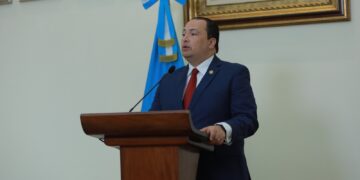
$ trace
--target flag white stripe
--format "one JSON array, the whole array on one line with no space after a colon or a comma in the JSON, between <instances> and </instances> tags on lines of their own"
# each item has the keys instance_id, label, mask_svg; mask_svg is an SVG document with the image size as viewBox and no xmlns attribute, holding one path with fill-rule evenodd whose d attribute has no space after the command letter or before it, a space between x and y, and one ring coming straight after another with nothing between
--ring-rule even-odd
<instances>
[{"instance_id":1,"label":"flag white stripe","mask_svg":"<svg viewBox=\"0 0 360 180\"><path fill-rule=\"evenodd\" d=\"M171 38L169 26L167 16L165 16L165 20L164 27L165 25L164 35L164 39L166 40L170 40ZM172 55L173 53L173 51L172 46L167 48L166 47L166 51L165 54L168 55Z\"/></svg>"}]
</instances>

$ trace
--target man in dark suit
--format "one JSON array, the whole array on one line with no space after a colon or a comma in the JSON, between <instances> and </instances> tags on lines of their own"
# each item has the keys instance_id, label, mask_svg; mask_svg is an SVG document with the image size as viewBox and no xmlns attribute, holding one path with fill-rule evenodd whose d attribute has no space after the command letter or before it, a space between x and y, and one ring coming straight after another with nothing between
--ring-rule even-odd
<instances>
[{"instance_id":1,"label":"man in dark suit","mask_svg":"<svg viewBox=\"0 0 360 180\"><path fill-rule=\"evenodd\" d=\"M215 152L201 151L197 172L197 180L251 180L247 165L244 152L244 139L254 134L258 128L257 113L255 100L250 83L250 77L248 69L244 66L239 64L226 62L219 59L216 55L218 50L219 34L219 29L215 22L206 18L199 17L189 21L184 27L182 39L182 52L189 65L177 70L173 73L164 76L158 88L151 110L168 110L189 109L195 127L208 135L211 143L215 145Z\"/></svg>"}]
</instances>

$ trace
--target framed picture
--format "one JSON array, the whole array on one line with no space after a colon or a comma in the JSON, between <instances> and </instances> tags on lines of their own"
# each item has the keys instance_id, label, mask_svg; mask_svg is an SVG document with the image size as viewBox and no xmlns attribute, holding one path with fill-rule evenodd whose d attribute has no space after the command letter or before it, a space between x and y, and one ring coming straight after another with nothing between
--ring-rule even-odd
<instances>
[{"instance_id":1,"label":"framed picture","mask_svg":"<svg viewBox=\"0 0 360 180\"><path fill-rule=\"evenodd\" d=\"M0 0L0 5L3 4L8 4L12 2L12 0Z\"/></svg>"},{"instance_id":2,"label":"framed picture","mask_svg":"<svg viewBox=\"0 0 360 180\"><path fill-rule=\"evenodd\" d=\"M189 0L184 8L184 22L186 22L194 17L200 16L209 18L217 22L221 29L248 28L256 27L271 26L311 23L337 21L346 21L350 20L350 0Z\"/></svg>"}]
</instances>

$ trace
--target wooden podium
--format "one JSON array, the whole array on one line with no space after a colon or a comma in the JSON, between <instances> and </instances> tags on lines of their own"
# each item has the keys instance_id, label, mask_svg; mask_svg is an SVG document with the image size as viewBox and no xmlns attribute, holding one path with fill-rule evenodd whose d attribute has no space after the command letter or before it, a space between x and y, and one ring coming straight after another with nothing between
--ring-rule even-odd
<instances>
[{"instance_id":1,"label":"wooden podium","mask_svg":"<svg viewBox=\"0 0 360 180\"><path fill-rule=\"evenodd\" d=\"M165 111L141 113L109 113L81 114L81 122L84 132L87 134L103 140L106 145L116 147L120 149L121 170L121 180L196 180L196 174L199 150L203 149L213 151L213 146L207 144L208 140L205 134L194 128L191 119L189 111L182 111Z\"/></svg>"}]
</instances>

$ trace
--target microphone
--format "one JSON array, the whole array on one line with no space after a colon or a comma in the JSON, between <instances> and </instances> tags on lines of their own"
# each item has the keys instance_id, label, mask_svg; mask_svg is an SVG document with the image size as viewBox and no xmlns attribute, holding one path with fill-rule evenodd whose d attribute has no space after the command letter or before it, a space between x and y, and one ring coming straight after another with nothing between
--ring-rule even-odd
<instances>
[{"instance_id":1,"label":"microphone","mask_svg":"<svg viewBox=\"0 0 360 180\"><path fill-rule=\"evenodd\" d=\"M163 76L155 85L154 84L150 90L148 90L148 91L133 107L128 111L131 112L132 112L137 105L146 97L148 96L148 93L149 95L151 91L152 92L154 88L158 86L163 78L166 74L172 74L176 69L176 68L173 64L168 70L168 72L164 75Z\"/></svg>"}]
</instances>

